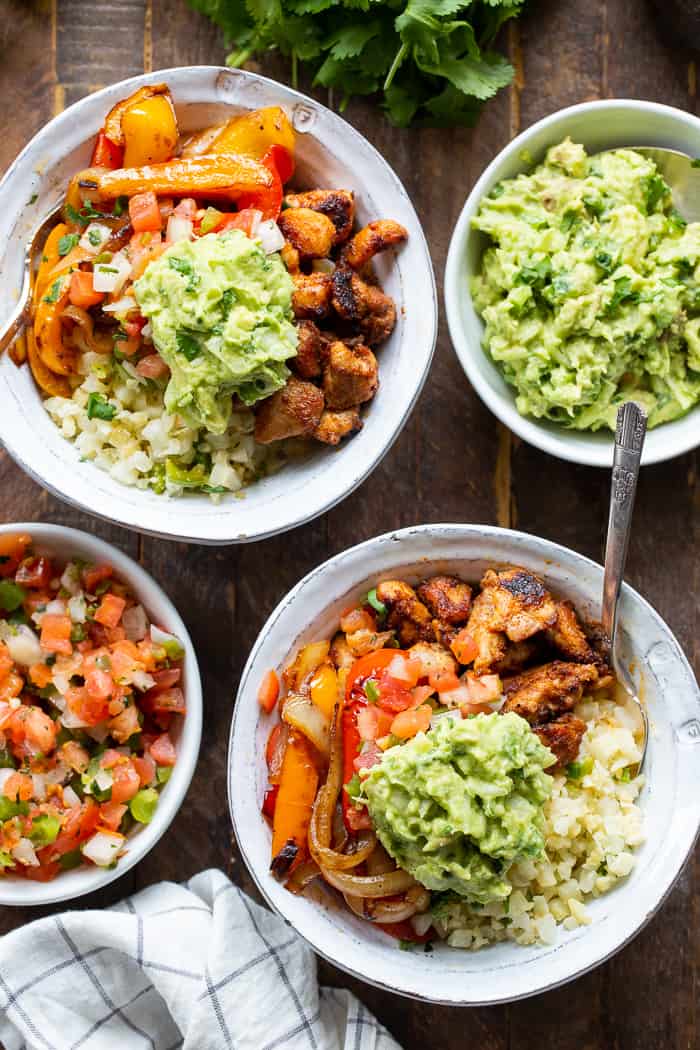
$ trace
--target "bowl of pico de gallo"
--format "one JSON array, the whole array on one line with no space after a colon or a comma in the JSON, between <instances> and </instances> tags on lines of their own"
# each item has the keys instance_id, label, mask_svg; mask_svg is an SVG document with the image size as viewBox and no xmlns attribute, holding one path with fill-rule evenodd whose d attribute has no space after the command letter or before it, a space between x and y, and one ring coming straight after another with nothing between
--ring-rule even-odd
<instances>
[{"instance_id":1,"label":"bowl of pico de gallo","mask_svg":"<svg viewBox=\"0 0 700 1050\"><path fill-rule=\"evenodd\" d=\"M197 660L185 624L160 586L132 559L99 538L63 526L33 523L0 525L0 903L7 905L47 904L77 897L102 887L133 867L155 844L172 821L185 796L195 768L201 736L202 698Z\"/></svg>"}]
</instances>

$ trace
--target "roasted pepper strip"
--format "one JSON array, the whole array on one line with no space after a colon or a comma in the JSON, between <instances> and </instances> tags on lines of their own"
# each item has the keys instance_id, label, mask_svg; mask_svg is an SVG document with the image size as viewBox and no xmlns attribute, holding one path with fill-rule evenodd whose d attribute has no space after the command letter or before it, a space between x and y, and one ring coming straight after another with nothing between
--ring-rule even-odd
<instances>
[{"instance_id":1,"label":"roasted pepper strip","mask_svg":"<svg viewBox=\"0 0 700 1050\"><path fill-rule=\"evenodd\" d=\"M206 151L213 154L230 153L261 159L272 145L282 145L292 156L295 148L295 132L285 112L279 107L266 107L234 118L225 125Z\"/></svg>"},{"instance_id":2,"label":"roasted pepper strip","mask_svg":"<svg viewBox=\"0 0 700 1050\"><path fill-rule=\"evenodd\" d=\"M27 327L26 334L27 356L32 373L38 386L48 395L70 398L72 393L70 385L66 378L53 372L43 363L37 351L33 330Z\"/></svg>"},{"instance_id":3,"label":"roasted pepper strip","mask_svg":"<svg viewBox=\"0 0 700 1050\"><path fill-rule=\"evenodd\" d=\"M57 265L61 258L59 251L59 243L62 237L70 232L66 223L59 223L50 232L44 245L41 257L41 261L36 274L33 291L34 303L38 302L43 295L48 284L48 277L53 268Z\"/></svg>"},{"instance_id":4,"label":"roasted pepper strip","mask_svg":"<svg viewBox=\"0 0 700 1050\"><path fill-rule=\"evenodd\" d=\"M343 786L341 795L343 818L347 830L352 833L372 826L367 810L363 807L356 806L346 790L348 785L357 774L354 763L359 754L362 741L358 730L357 719L358 713L364 705L361 701L346 703L343 712Z\"/></svg>"},{"instance_id":5,"label":"roasted pepper strip","mask_svg":"<svg viewBox=\"0 0 700 1050\"><path fill-rule=\"evenodd\" d=\"M130 197L137 193L152 191L159 195L187 195L236 199L244 194L258 192L272 187L274 180L272 173L262 164L250 158L234 156L228 155L186 157L159 164L102 173L98 179L98 190L102 199L111 199L124 195Z\"/></svg>"},{"instance_id":6,"label":"roasted pepper strip","mask_svg":"<svg viewBox=\"0 0 700 1050\"><path fill-rule=\"evenodd\" d=\"M123 146L125 141L122 125L122 119L125 112L133 106L157 95L165 95L170 97L169 87L166 83L151 85L146 85L140 88L125 99L119 101L109 112L105 120L102 131L111 142L119 146Z\"/></svg>"},{"instance_id":7,"label":"roasted pepper strip","mask_svg":"<svg viewBox=\"0 0 700 1050\"><path fill-rule=\"evenodd\" d=\"M117 166L128 168L168 161L175 154L179 133L174 109L169 95L156 95L129 106L122 115L122 127L124 138L124 149L123 164Z\"/></svg>"},{"instance_id":8,"label":"roasted pepper strip","mask_svg":"<svg viewBox=\"0 0 700 1050\"><path fill-rule=\"evenodd\" d=\"M67 347L63 344L63 327L61 321L61 315L68 303L70 282L64 278L57 278L56 284L60 284L53 295L54 284L49 290L49 295L44 295L38 302L35 309L34 330L37 351L42 361L48 369L60 375L69 375L76 372L78 355L75 349Z\"/></svg>"},{"instance_id":9,"label":"roasted pepper strip","mask_svg":"<svg viewBox=\"0 0 700 1050\"><path fill-rule=\"evenodd\" d=\"M277 876L285 876L306 854L308 829L318 784L318 773L314 764L310 746L301 734L292 731L289 737L282 765L281 776L274 814L272 848L272 869Z\"/></svg>"}]
</instances>

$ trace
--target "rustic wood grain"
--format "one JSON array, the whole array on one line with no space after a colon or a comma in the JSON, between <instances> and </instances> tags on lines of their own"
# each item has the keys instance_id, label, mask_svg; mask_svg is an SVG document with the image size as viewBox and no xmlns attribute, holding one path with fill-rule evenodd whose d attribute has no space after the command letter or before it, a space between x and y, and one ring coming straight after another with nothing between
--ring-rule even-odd
<instances>
[{"instance_id":1,"label":"rustic wood grain","mask_svg":"<svg viewBox=\"0 0 700 1050\"><path fill-rule=\"evenodd\" d=\"M0 452L0 520L53 520L98 532L138 558L168 590L191 631L203 672L205 723L200 761L187 800L167 835L138 868L80 906L104 906L134 889L162 878L182 879L207 866L221 867L249 891L252 887L232 840L226 801L226 755L231 709L243 662L266 616L286 590L319 561L351 544L388 529L421 521L498 522L548 536L598 559L601 555L608 494L606 473L557 461L515 440L489 414L469 386L451 350L443 313L433 368L417 408L387 458L353 496L321 518L289 535L238 548L220 549L165 543L110 527L52 499ZM539 0L505 42L517 71L515 84L488 105L476 130L393 130L368 101L352 101L345 116L383 152L410 192L429 240L440 287L451 229L467 193L485 165L512 135L554 109L588 99L621 95L650 98L698 111L696 67L659 40L646 0ZM407 1048L531 1050L556 1046L562 1050L700 1050L696 1000L700 937L697 864L689 866L661 913L635 941L608 964L563 989L508 1007L465 1011L415 1004L354 981L324 962L319 969L326 982L353 988ZM218 31L179 0L93 0L0 0L0 84L13 105L0 110L0 163L4 167L54 110L97 87L147 69L223 62L226 47ZM700 662L698 541L700 501L697 454L642 472L628 574L678 634L697 668ZM40 915L35 909L0 911L0 933ZM290 70L282 60L269 58L261 71L285 81Z\"/></svg>"}]
</instances>

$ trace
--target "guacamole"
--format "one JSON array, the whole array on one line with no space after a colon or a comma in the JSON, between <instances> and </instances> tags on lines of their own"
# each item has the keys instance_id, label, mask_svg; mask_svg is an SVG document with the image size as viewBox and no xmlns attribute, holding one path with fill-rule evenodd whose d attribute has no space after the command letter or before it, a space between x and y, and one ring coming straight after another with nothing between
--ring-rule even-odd
<instances>
[{"instance_id":1,"label":"guacamole","mask_svg":"<svg viewBox=\"0 0 700 1050\"><path fill-rule=\"evenodd\" d=\"M442 717L429 732L385 752L380 763L372 768L362 787L381 844L400 865L430 890L452 890L467 900L483 904L508 897L512 888L504 874L514 861L539 856L544 847L542 806L551 793L551 778L543 771L556 760L521 717L514 713L481 715L466 719Z\"/></svg>"},{"instance_id":2,"label":"guacamole","mask_svg":"<svg viewBox=\"0 0 700 1050\"><path fill-rule=\"evenodd\" d=\"M567 139L547 152L545 162L530 172L499 183L483 201L473 225L492 239L472 284L473 303L485 322L485 348L515 391L518 412L583 430L614 429L618 404L633 398L645 407L652 427L681 416L700 400L700 223L687 225L674 208L669 188L652 162L633 150L623 149L588 157L583 147Z\"/></svg>"},{"instance_id":3,"label":"guacamole","mask_svg":"<svg viewBox=\"0 0 700 1050\"><path fill-rule=\"evenodd\" d=\"M164 397L167 412L180 414L190 426L203 427L214 434L223 434L230 419L233 393L248 406L283 387L290 373L284 362L297 353L297 336L291 309L292 281L279 256L265 254L261 246L237 229L224 234L210 234L193 241L177 242L148 267L133 288L141 311L150 321L155 346L172 371Z\"/></svg>"}]
</instances>

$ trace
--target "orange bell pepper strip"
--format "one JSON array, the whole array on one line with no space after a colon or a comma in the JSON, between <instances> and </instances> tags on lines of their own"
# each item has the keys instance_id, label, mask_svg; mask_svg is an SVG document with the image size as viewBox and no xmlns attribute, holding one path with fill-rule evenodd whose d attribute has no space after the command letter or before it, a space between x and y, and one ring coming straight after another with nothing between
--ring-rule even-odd
<instances>
[{"instance_id":1,"label":"orange bell pepper strip","mask_svg":"<svg viewBox=\"0 0 700 1050\"><path fill-rule=\"evenodd\" d=\"M102 130L106 137L114 144L120 146L125 146L125 136L123 126L123 117L127 110L157 95L164 95L170 97L169 87L166 83L151 85L146 85L140 88L125 99L121 100L113 106L107 115Z\"/></svg>"},{"instance_id":2,"label":"orange bell pepper strip","mask_svg":"<svg viewBox=\"0 0 700 1050\"><path fill-rule=\"evenodd\" d=\"M154 96L129 105L121 117L121 125L124 138L124 150L123 163L110 166L128 168L157 163L170 159L175 152L179 136L177 121L173 105L168 94Z\"/></svg>"},{"instance_id":3,"label":"orange bell pepper strip","mask_svg":"<svg viewBox=\"0 0 700 1050\"><path fill-rule=\"evenodd\" d=\"M242 195L271 188L274 181L272 173L262 164L250 158L228 155L185 157L163 163L102 173L98 178L98 190L102 198L109 199L152 191L157 195L220 197L236 199Z\"/></svg>"},{"instance_id":4,"label":"orange bell pepper strip","mask_svg":"<svg viewBox=\"0 0 700 1050\"><path fill-rule=\"evenodd\" d=\"M295 132L284 110L276 106L260 109L235 117L224 126L206 151L213 154L230 153L261 159L272 146L278 145L283 147L293 156L295 145Z\"/></svg>"},{"instance_id":5,"label":"orange bell pepper strip","mask_svg":"<svg viewBox=\"0 0 700 1050\"><path fill-rule=\"evenodd\" d=\"M76 372L78 356L76 349L63 345L63 327L61 321L61 316L69 300L70 282L64 278L57 278L35 307L34 334L38 355L47 368L60 375L69 375Z\"/></svg>"},{"instance_id":6,"label":"orange bell pepper strip","mask_svg":"<svg viewBox=\"0 0 700 1050\"><path fill-rule=\"evenodd\" d=\"M289 737L283 760L280 783L275 807L272 844L272 870L277 877L284 877L306 854L308 829L318 785L318 773L314 764L310 746L302 735L292 731Z\"/></svg>"},{"instance_id":7,"label":"orange bell pepper strip","mask_svg":"<svg viewBox=\"0 0 700 1050\"><path fill-rule=\"evenodd\" d=\"M33 376L40 389L50 396L70 398L72 391L68 380L63 376L55 373L45 365L38 353L33 330L29 328L26 331L26 341L28 362Z\"/></svg>"},{"instance_id":8,"label":"orange bell pepper strip","mask_svg":"<svg viewBox=\"0 0 700 1050\"><path fill-rule=\"evenodd\" d=\"M70 232L66 223L58 223L50 232L44 245L41 257L41 261L35 276L33 291L34 302L38 302L48 286L48 276L61 259L59 252L59 243L62 237Z\"/></svg>"}]
</instances>

